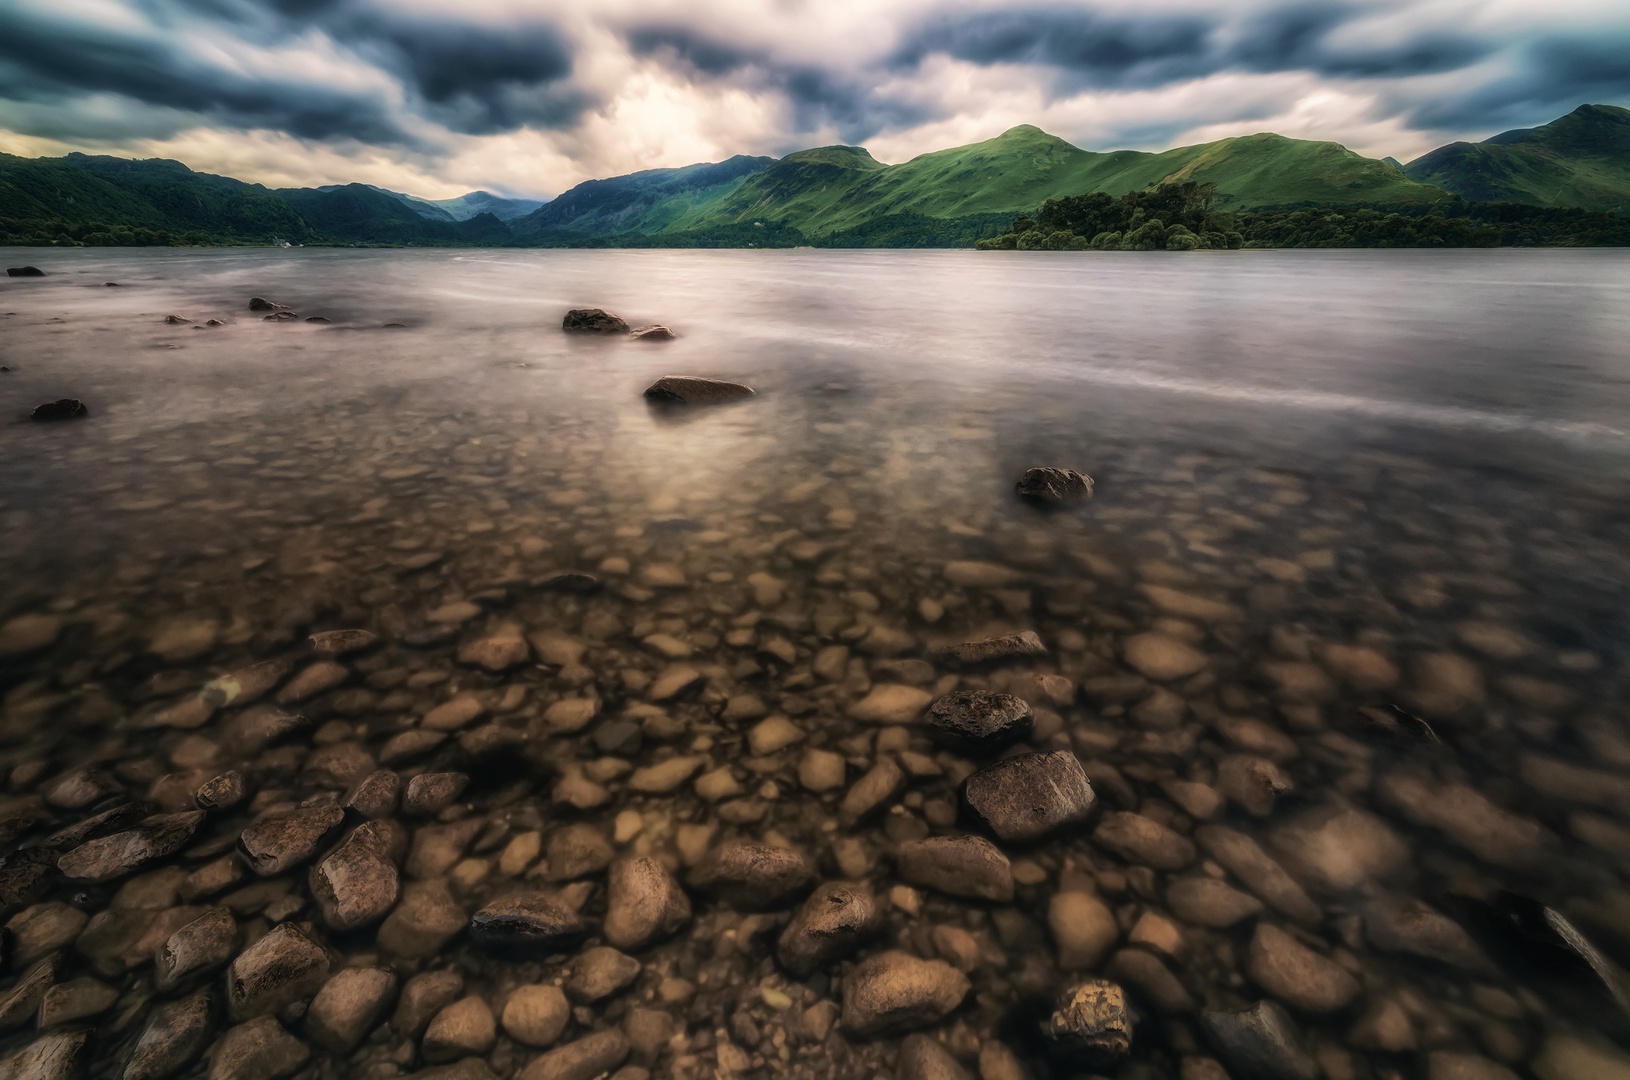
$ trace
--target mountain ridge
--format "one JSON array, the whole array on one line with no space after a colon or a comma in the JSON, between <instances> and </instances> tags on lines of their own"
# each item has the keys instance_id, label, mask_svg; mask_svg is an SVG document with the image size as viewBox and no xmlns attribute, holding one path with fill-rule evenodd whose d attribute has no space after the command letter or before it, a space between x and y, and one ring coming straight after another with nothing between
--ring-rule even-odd
<instances>
[{"instance_id":1,"label":"mountain ridge","mask_svg":"<svg viewBox=\"0 0 1630 1080\"><path fill-rule=\"evenodd\" d=\"M1405 174L1424 183L1431 183L1470 200L1482 202L1505 201L1535 205L1615 212L1630 208L1630 109L1604 105L1585 105L1541 127L1505 131L1479 143L1457 142L1436 149L1405 165Z\"/></svg>"}]
</instances>

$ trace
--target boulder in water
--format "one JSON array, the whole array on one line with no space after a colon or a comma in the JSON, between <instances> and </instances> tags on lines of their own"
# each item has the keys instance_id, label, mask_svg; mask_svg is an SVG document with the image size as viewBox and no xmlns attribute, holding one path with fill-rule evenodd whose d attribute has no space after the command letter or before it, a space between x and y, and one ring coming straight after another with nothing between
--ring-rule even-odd
<instances>
[{"instance_id":1,"label":"boulder in water","mask_svg":"<svg viewBox=\"0 0 1630 1080\"><path fill-rule=\"evenodd\" d=\"M630 331L631 338L638 340L672 340L675 336L671 329L659 324L647 325L649 326L637 327Z\"/></svg>"},{"instance_id":2,"label":"boulder in water","mask_svg":"<svg viewBox=\"0 0 1630 1080\"><path fill-rule=\"evenodd\" d=\"M29 265L30 266L11 267L6 270L9 277L41 277L45 276L44 272L36 267Z\"/></svg>"},{"instance_id":3,"label":"boulder in water","mask_svg":"<svg viewBox=\"0 0 1630 1080\"><path fill-rule=\"evenodd\" d=\"M1068 469L1048 467L1038 467L1027 470L1016 485L1017 492L1022 498L1045 503L1054 503L1091 497L1093 493L1094 481L1090 476Z\"/></svg>"},{"instance_id":4,"label":"boulder in water","mask_svg":"<svg viewBox=\"0 0 1630 1080\"><path fill-rule=\"evenodd\" d=\"M284 322L292 321L297 318L296 313L290 310L285 309L276 311L263 317L263 321Z\"/></svg>"},{"instance_id":5,"label":"boulder in water","mask_svg":"<svg viewBox=\"0 0 1630 1080\"><path fill-rule=\"evenodd\" d=\"M30 419L37 421L50 421L82 418L88 415L88 408L78 399L65 398L39 405L30 412Z\"/></svg>"},{"instance_id":6,"label":"boulder in water","mask_svg":"<svg viewBox=\"0 0 1630 1080\"><path fill-rule=\"evenodd\" d=\"M732 400L754 395L755 391L744 385L724 381L692 376L664 376L643 393L648 402L667 404L686 404L707 403Z\"/></svg>"},{"instance_id":7,"label":"boulder in water","mask_svg":"<svg viewBox=\"0 0 1630 1080\"><path fill-rule=\"evenodd\" d=\"M289 310L285 305L279 304L260 297L253 297L249 304L249 310L260 312L272 312Z\"/></svg>"},{"instance_id":8,"label":"boulder in water","mask_svg":"<svg viewBox=\"0 0 1630 1080\"><path fill-rule=\"evenodd\" d=\"M629 332L628 324L620 317L598 308L569 310L563 320L562 327L564 331L578 333L609 333L624 334Z\"/></svg>"},{"instance_id":9,"label":"boulder in water","mask_svg":"<svg viewBox=\"0 0 1630 1080\"><path fill-rule=\"evenodd\" d=\"M164 323L172 325L183 325L190 324L192 320L182 316L171 314L164 317Z\"/></svg>"}]
</instances>

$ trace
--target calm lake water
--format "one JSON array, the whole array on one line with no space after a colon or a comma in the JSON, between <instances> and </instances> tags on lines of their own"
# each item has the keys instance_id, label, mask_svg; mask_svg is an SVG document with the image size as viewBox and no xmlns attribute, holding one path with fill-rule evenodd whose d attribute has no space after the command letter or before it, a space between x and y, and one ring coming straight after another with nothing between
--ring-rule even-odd
<instances>
[{"instance_id":1,"label":"calm lake water","mask_svg":"<svg viewBox=\"0 0 1630 1080\"><path fill-rule=\"evenodd\" d=\"M39 1075L392 1077L463 1060L457 1080L675 1076L943 1077L1049 1077L1483 1080L1630 1077L1630 1022L1619 964L1630 963L1630 613L1630 256L1618 251L1031 253L845 251L10 251L48 276L0 281L0 788L0 912L12 928L0 990L0 1056L21 1052ZM966 806L961 783L993 762L930 739L928 703L980 688L1024 699L1033 727L1003 755L1060 750L1080 761L1096 795L1090 815L1020 844ZM813 881L846 882L873 919L808 976L778 948ZM384 820L369 915L337 920L317 881L365 816ZM638 942L612 929L635 857L683 881L689 916ZM720 885L720 852L741 841L799 853L815 876L754 905ZM542 892L580 931L528 957L482 939L482 911ZM640 394L666 373L736 380L758 391L740 404L655 409ZM1033 465L1079 469L1097 481L1092 499L1043 509L1017 500L1013 483ZM564 311L589 305L675 330L672 342L561 333ZM1085 1045L1043 1033L1061 993L1105 979ZM1030 629L1048 652L959 668L940 649ZM150 815L188 814L174 843L85 854L100 837L152 838ZM387 768L407 801L370 809L355 788ZM66 396L86 402L87 419L30 423L30 408ZM309 635L352 628L378 637L356 651L313 649ZM1000 842L951 858L927 839L985 831ZM238 800L197 791L229 771L243 781ZM287 323L248 310L256 295L294 309ZM866 1012L873 985L898 1008L882 1020Z\"/></svg>"}]
</instances>

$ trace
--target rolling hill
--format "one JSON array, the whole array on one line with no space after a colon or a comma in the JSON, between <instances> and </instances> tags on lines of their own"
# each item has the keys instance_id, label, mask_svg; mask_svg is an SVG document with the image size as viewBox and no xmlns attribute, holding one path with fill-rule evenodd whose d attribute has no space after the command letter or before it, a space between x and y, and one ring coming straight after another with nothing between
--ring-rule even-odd
<instances>
[{"instance_id":1,"label":"rolling hill","mask_svg":"<svg viewBox=\"0 0 1630 1080\"><path fill-rule=\"evenodd\" d=\"M746 178L777 163L775 158L737 156L720 163L695 165L674 169L648 170L602 180L585 181L526 216L514 221L511 227L516 237L531 243L563 243L592 238L653 235L675 227L678 222L691 221L732 193Z\"/></svg>"},{"instance_id":2,"label":"rolling hill","mask_svg":"<svg viewBox=\"0 0 1630 1080\"><path fill-rule=\"evenodd\" d=\"M1630 110L1606 105L1583 105L1573 112L1539 128L1510 130L1479 143L1458 142L1439 148L1405 165L1406 175L1417 181L1436 185L1470 200L1619 212L1630 209Z\"/></svg>"}]
</instances>

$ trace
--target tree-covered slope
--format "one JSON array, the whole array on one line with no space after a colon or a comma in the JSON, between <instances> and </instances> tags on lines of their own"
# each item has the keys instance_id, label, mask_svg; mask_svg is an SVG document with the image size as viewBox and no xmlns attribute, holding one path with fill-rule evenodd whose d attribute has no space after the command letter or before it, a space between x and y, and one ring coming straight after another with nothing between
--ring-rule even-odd
<instances>
[{"instance_id":1,"label":"tree-covered slope","mask_svg":"<svg viewBox=\"0 0 1630 1080\"><path fill-rule=\"evenodd\" d=\"M460 245L506 243L512 239L509 229L490 212L459 222L428 219L397 198L367 185L354 184L330 189L293 188L277 191L317 231L340 242L362 244Z\"/></svg>"},{"instance_id":2,"label":"tree-covered slope","mask_svg":"<svg viewBox=\"0 0 1630 1080\"><path fill-rule=\"evenodd\" d=\"M1630 110L1607 105L1584 105L1573 112L1541 127L1504 132L1480 143L1455 143L1439 148L1405 165L1408 176L1480 202L1506 201L1541 206L1610 211L1630 210Z\"/></svg>"}]
</instances>

